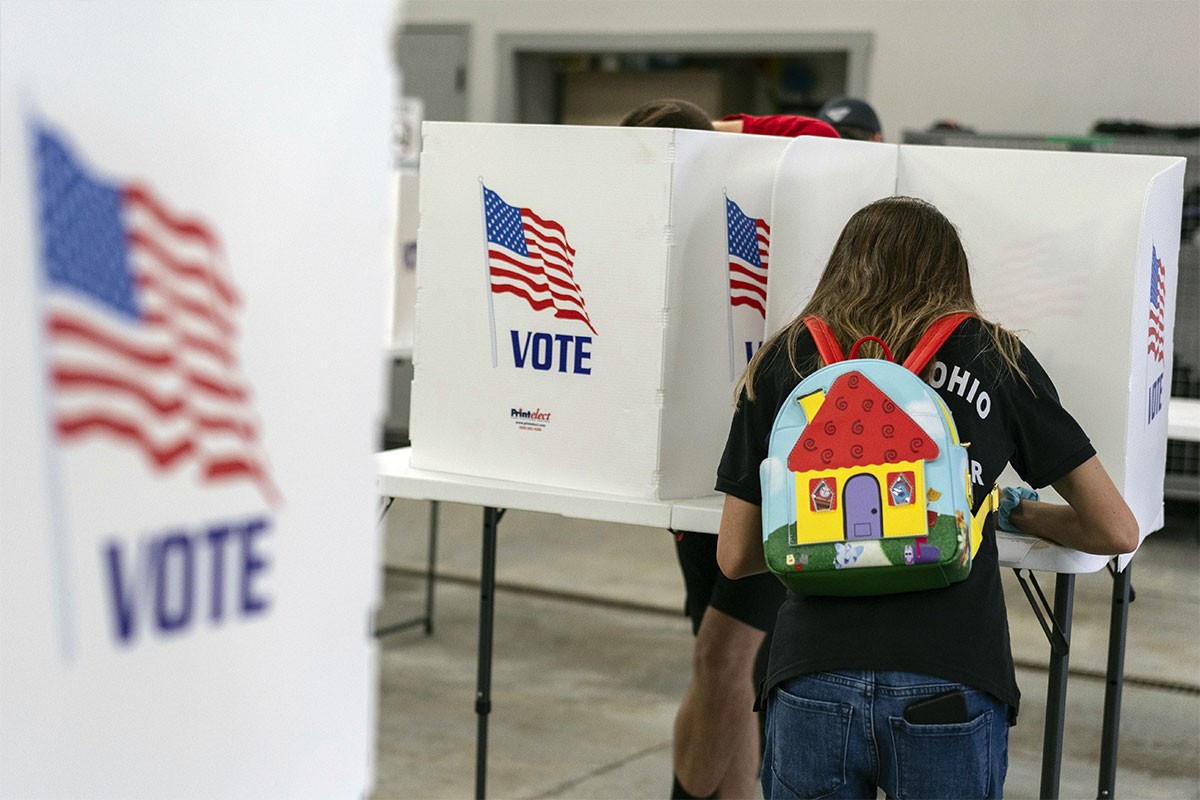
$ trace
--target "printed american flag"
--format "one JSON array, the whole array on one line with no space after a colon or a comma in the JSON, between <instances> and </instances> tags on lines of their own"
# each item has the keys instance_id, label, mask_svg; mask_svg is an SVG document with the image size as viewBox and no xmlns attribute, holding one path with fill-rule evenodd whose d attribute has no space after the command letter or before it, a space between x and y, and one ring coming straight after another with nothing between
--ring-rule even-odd
<instances>
[{"instance_id":1,"label":"printed american flag","mask_svg":"<svg viewBox=\"0 0 1200 800\"><path fill-rule=\"evenodd\" d=\"M739 206L726 197L730 302L734 306L742 305L752 307L765 319L765 311L770 228L764 220L750 217L743 213Z\"/></svg>"},{"instance_id":2,"label":"printed american flag","mask_svg":"<svg viewBox=\"0 0 1200 800\"><path fill-rule=\"evenodd\" d=\"M250 388L241 375L233 346L237 333L234 312L241 303L224 272L221 245L205 223L174 214L141 183L111 184L92 176L57 135L44 129L36 131L36 160L39 203L52 416L59 440L64 443L104 436L141 450L155 473L193 462L203 483L252 480L271 504L280 502L259 444L258 422L250 405Z\"/></svg>"},{"instance_id":3,"label":"printed american flag","mask_svg":"<svg viewBox=\"0 0 1200 800\"><path fill-rule=\"evenodd\" d=\"M1157 257L1156 248L1152 247L1149 321L1148 334L1148 354L1154 357L1157 362L1164 363L1165 355L1165 269L1161 260Z\"/></svg>"},{"instance_id":4,"label":"printed american flag","mask_svg":"<svg viewBox=\"0 0 1200 800\"><path fill-rule=\"evenodd\" d=\"M491 292L517 295L537 311L552 310L554 317L581 321L595 334L581 291L573 275L573 263L576 252L569 244L564 227L552 220L544 219L528 208L514 206L507 203L494 191L484 186L483 191Z\"/></svg>"}]
</instances>

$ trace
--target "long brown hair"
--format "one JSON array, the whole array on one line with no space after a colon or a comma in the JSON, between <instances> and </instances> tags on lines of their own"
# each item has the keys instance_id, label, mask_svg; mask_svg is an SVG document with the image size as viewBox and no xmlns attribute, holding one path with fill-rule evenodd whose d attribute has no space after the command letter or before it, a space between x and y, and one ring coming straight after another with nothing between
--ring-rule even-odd
<instances>
[{"instance_id":1,"label":"long brown hair","mask_svg":"<svg viewBox=\"0 0 1200 800\"><path fill-rule=\"evenodd\" d=\"M898 363L906 357L933 322L949 313L964 312L979 316L971 285L967 257L955 227L934 205L914 197L897 196L877 200L855 213L845 225L813 294L797 318L772 336L748 363L737 388L745 387L748 399L754 400L754 379L760 366L785 346L789 361L798 375L812 371L820 362L798 364L797 345L805 329L803 318L812 314L827 321L846 354L859 338L873 334L887 343ZM1017 363L1021 345L1015 335L996 324L984 321L993 348L1008 371L1025 379ZM882 357L883 351L876 343L868 342L858 351L862 357Z\"/></svg>"},{"instance_id":2,"label":"long brown hair","mask_svg":"<svg viewBox=\"0 0 1200 800\"><path fill-rule=\"evenodd\" d=\"M710 114L697 105L685 100L670 98L664 98L650 101L626 113L619 122L620 126L675 128L706 130L714 130Z\"/></svg>"}]
</instances>

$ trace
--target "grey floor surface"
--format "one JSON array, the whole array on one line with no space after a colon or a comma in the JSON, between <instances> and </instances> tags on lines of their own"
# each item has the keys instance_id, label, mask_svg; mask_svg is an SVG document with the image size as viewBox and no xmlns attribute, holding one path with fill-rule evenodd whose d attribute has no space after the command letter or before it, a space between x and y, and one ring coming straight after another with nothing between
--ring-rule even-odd
<instances>
[{"instance_id":1,"label":"grey floor surface","mask_svg":"<svg viewBox=\"0 0 1200 800\"><path fill-rule=\"evenodd\" d=\"M691 628L681 612L682 588L670 534L656 529L567 519L511 510L499 527L492 698L488 727L487 796L499 798L666 798L670 793L671 722L690 673ZM474 797L477 720L475 709L479 606L478 585L482 512L478 507L440 503L433 634L414 627L379 639L379 689L376 779L371 800L413 800ZM1200 798L1200 543L1194 505L1185 506L1166 531L1150 537L1132 564L1136 600L1130 606L1116 792L1118 798ZM1112 581L1107 571L1077 577L1060 797L1096 798ZM1047 641L1010 570L1005 573L1007 603L1023 704L1018 725L1012 729L1006 798L1035 798L1039 795L1048 653ZM424 577L430 503L397 500L381 529L388 568L379 626L419 616L425 600ZM1054 575L1038 574L1042 587L1052 597Z\"/></svg>"}]
</instances>

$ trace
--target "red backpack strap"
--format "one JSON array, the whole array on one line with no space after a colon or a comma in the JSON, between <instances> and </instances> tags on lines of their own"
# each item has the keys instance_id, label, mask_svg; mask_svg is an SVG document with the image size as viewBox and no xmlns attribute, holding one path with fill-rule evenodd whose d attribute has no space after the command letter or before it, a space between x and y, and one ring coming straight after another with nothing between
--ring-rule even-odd
<instances>
[{"instance_id":1,"label":"red backpack strap","mask_svg":"<svg viewBox=\"0 0 1200 800\"><path fill-rule=\"evenodd\" d=\"M948 315L937 320L926 332L918 342L902 365L915 374L920 374L939 349L960 324L975 315L965 312Z\"/></svg>"},{"instance_id":2,"label":"red backpack strap","mask_svg":"<svg viewBox=\"0 0 1200 800\"><path fill-rule=\"evenodd\" d=\"M828 324L821 318L813 316L807 316L803 320L815 343L819 354L826 366L845 360L845 356L837 340Z\"/></svg>"}]
</instances>

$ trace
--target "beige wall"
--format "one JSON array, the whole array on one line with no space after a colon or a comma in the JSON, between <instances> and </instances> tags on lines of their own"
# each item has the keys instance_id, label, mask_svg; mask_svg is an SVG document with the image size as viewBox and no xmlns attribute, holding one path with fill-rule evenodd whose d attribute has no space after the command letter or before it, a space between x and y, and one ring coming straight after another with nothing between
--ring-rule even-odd
<instances>
[{"instance_id":1,"label":"beige wall","mask_svg":"<svg viewBox=\"0 0 1200 800\"><path fill-rule=\"evenodd\" d=\"M1188 0L666 0L406 0L405 20L410 23L457 23L471 26L469 113L472 120L487 121L497 118L496 35L541 33L552 34L778 34L796 32L868 32L874 35L866 97L878 110L889 136L908 128L925 129L934 119L954 118L983 132L1085 133L1098 118L1135 119L1161 124L1197 124L1200 110L1200 1Z\"/></svg>"}]
</instances>

